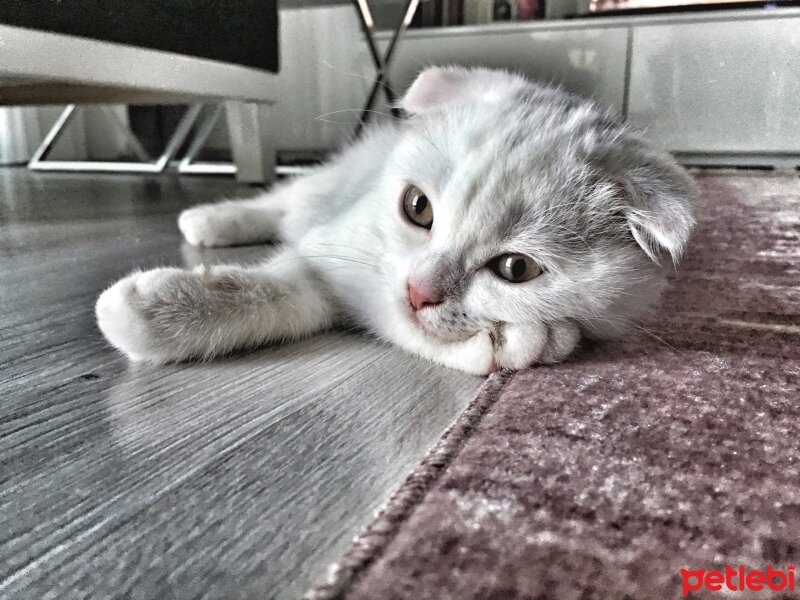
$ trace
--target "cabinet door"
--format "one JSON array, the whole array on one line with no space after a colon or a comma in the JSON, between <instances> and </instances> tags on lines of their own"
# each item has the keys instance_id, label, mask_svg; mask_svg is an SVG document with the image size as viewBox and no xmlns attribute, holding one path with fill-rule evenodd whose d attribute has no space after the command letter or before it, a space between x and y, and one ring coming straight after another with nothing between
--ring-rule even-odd
<instances>
[{"instance_id":1,"label":"cabinet door","mask_svg":"<svg viewBox=\"0 0 800 600\"><path fill-rule=\"evenodd\" d=\"M570 91L595 99L603 105L621 113L624 88L627 27L590 27L570 28L563 26L547 28L540 25L530 28L516 24L513 28L487 27L469 30L449 29L409 34L401 43L394 61L391 76L393 85L403 92L425 66L454 64L517 70L536 80L560 84Z\"/></svg>"},{"instance_id":2,"label":"cabinet door","mask_svg":"<svg viewBox=\"0 0 800 600\"><path fill-rule=\"evenodd\" d=\"M750 154L767 153L800 154L800 17L784 18L742 19L710 23L680 23L634 27L628 117L633 124L647 128L650 136L663 142L669 150L678 152Z\"/></svg>"}]
</instances>

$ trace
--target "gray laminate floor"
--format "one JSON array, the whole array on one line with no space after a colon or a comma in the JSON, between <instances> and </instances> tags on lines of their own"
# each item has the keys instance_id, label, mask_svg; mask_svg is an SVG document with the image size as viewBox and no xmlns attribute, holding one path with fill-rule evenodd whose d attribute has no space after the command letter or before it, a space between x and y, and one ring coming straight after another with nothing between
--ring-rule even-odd
<instances>
[{"instance_id":1,"label":"gray laminate floor","mask_svg":"<svg viewBox=\"0 0 800 600\"><path fill-rule=\"evenodd\" d=\"M156 368L130 365L105 344L93 321L93 303L103 287L135 267L254 260L272 251L268 246L199 252L182 244L174 223L177 211L194 203L254 193L225 179L34 174L20 168L3 168L0 179L0 597L19 599L127 598L168 599L209 598L295 598L326 571L358 530L466 403L481 380L433 366L356 334L335 333L289 346L272 348L208 364Z\"/></svg>"}]
</instances>

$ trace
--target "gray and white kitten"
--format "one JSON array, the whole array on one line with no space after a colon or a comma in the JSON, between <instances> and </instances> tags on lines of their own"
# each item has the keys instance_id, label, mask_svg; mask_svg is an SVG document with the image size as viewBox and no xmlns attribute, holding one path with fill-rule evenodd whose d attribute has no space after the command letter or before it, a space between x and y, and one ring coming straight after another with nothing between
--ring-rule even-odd
<instances>
[{"instance_id":1,"label":"gray and white kitten","mask_svg":"<svg viewBox=\"0 0 800 600\"><path fill-rule=\"evenodd\" d=\"M342 323L358 325L401 348L442 365L477 374L559 361L571 354L582 334L599 339L623 335L656 303L664 285L663 255L677 261L692 229L692 182L675 162L593 104L502 71L432 67L420 75L400 103L410 118L377 127L308 175L280 184L258 198L195 207L180 214L179 227L189 244L219 246L278 240L285 246L274 258L255 268L224 266L191 270L169 268L133 273L102 293L95 307L99 326L109 341L132 359L158 363L216 356L238 349L298 339Z\"/></svg>"}]
</instances>

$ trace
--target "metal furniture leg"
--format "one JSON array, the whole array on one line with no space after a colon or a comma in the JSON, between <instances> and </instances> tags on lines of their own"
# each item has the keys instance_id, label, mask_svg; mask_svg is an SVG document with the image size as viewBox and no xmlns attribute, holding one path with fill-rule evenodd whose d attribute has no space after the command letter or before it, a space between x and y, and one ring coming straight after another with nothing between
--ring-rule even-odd
<instances>
[{"instance_id":1,"label":"metal furniture leg","mask_svg":"<svg viewBox=\"0 0 800 600\"><path fill-rule=\"evenodd\" d=\"M236 176L238 181L246 183L269 183L275 178L276 155L270 128L272 124L269 118L270 105L235 101L230 101L225 104L233 161L236 166Z\"/></svg>"},{"instance_id":2,"label":"metal furniture leg","mask_svg":"<svg viewBox=\"0 0 800 600\"><path fill-rule=\"evenodd\" d=\"M41 171L71 171L154 174L163 172L182 146L199 115L203 105L198 103L190 105L166 145L161 155L154 161L131 162L99 161L47 161L46 157L75 115L76 105L72 103L66 107L35 152L28 164L29 169ZM148 155L138 142L132 146L134 151L140 158ZM125 136L130 138L131 134L128 130ZM127 126L123 126L123 131L127 131ZM115 117L114 122L121 124Z\"/></svg>"},{"instance_id":3,"label":"metal furniture leg","mask_svg":"<svg viewBox=\"0 0 800 600\"><path fill-rule=\"evenodd\" d=\"M399 42L412 20L420 0L406 0L404 7L404 16L395 30L385 54L382 57L374 39L375 23L368 4L368 0L353 0L353 4L356 10L362 30L365 36L371 58L376 69L376 78L361 115L360 120L356 128L356 135L360 133L371 112L373 106L380 89L383 89L387 99L391 106L392 114L399 117L400 112L394 105L396 98L389 79L389 72L393 58Z\"/></svg>"},{"instance_id":4,"label":"metal furniture leg","mask_svg":"<svg viewBox=\"0 0 800 600\"><path fill-rule=\"evenodd\" d=\"M234 175L238 172L236 165L231 163L207 162L195 162L196 155L201 151L224 108L224 104L216 104L209 107L197 128L195 135L189 146L185 155L178 165L178 171L182 174L215 174Z\"/></svg>"},{"instance_id":5,"label":"metal furniture leg","mask_svg":"<svg viewBox=\"0 0 800 600\"><path fill-rule=\"evenodd\" d=\"M195 159L202 149L224 109L228 115L228 127L236 129L245 126L241 114L242 109L234 104L231 108L221 104L211 105L203 117L189 146L185 155L178 165L179 173L187 175L238 175L238 169L236 163L208 162L196 162ZM237 148L236 152L241 162L242 153L251 151L246 148L247 144L253 145L255 141L254 137L231 132L231 148ZM297 165L276 165L273 172L277 175L300 175L308 172L313 167ZM244 176L239 176L240 180L252 183L261 183L258 168L254 172L251 165L250 175L246 171ZM266 127L259 126L259 134L261 150L256 149L255 152L263 152L268 139L263 138L268 132ZM264 177L265 182L269 182L272 178ZM261 107L257 110L266 112L265 108ZM234 114L230 116L231 109ZM268 164L263 166L268 169Z\"/></svg>"},{"instance_id":6,"label":"metal furniture leg","mask_svg":"<svg viewBox=\"0 0 800 600\"><path fill-rule=\"evenodd\" d=\"M134 152L141 162L150 162L152 158L132 131L129 126L111 106L104 105L100 108L116 123L119 130L125 137L129 146Z\"/></svg>"}]
</instances>

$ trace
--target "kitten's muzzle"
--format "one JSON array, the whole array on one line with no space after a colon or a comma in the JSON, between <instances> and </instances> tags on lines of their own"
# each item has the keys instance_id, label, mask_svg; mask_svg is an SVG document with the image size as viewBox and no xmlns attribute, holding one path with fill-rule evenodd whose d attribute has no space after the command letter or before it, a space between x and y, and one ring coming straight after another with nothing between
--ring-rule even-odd
<instances>
[{"instance_id":1,"label":"kitten's muzzle","mask_svg":"<svg viewBox=\"0 0 800 600\"><path fill-rule=\"evenodd\" d=\"M415 312L429 306L434 306L442 303L444 299L444 293L433 289L420 286L414 284L409 281L407 287L409 303Z\"/></svg>"}]
</instances>

